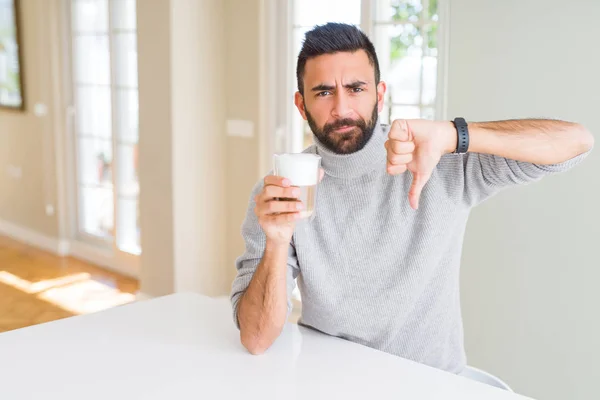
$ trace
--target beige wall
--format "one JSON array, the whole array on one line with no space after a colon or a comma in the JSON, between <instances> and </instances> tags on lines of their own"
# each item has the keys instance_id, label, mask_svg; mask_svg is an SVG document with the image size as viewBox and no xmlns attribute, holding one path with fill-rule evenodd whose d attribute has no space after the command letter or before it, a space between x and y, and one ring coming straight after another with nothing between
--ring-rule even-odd
<instances>
[{"instance_id":1,"label":"beige wall","mask_svg":"<svg viewBox=\"0 0 600 400\"><path fill-rule=\"evenodd\" d=\"M474 210L467 229L462 270L462 307L464 312L466 344L469 363L501 376L517 391L540 399L585 399L600 398L600 369L597 364L600 354L600 321L598 309L600 302L600 257L597 250L600 237L600 189L598 178L600 167L600 153L597 148L584 164L565 174L548 178L537 184L504 192ZM600 123L597 117L600 100L600 57L598 50L600 2L588 0L573 0L568 5L558 0L518 0L505 1L451 0L448 117L460 115L472 120L485 120L516 117L548 117L578 121L586 125L599 141Z\"/></svg>"},{"instance_id":2,"label":"beige wall","mask_svg":"<svg viewBox=\"0 0 600 400\"><path fill-rule=\"evenodd\" d=\"M239 119L253 121L255 128L254 138L245 138L227 137L227 173L226 177L227 191L227 253L226 264L229 281L233 280L236 272L234 266L235 258L244 252L244 243L241 236L241 227L246 211L252 188L258 179L259 163L259 95L259 24L260 0L229 0L224 3L227 17L226 30L226 74L225 79L227 99L227 119Z\"/></svg>"},{"instance_id":3,"label":"beige wall","mask_svg":"<svg viewBox=\"0 0 600 400\"><path fill-rule=\"evenodd\" d=\"M54 149L55 121L52 113L60 99L55 96L59 82L51 79L56 70L50 59L50 47L56 48L56 33L52 24L47 17L52 14L55 1L22 0L21 21L22 47L26 108L26 112L0 110L0 221L5 221L50 236L58 236L58 224L57 215L46 215L46 204L56 208L56 185ZM48 115L38 117L33 114L33 108L36 103L44 104L48 110ZM20 168L22 177L15 179L9 175L9 166Z\"/></svg>"},{"instance_id":4,"label":"beige wall","mask_svg":"<svg viewBox=\"0 0 600 400\"><path fill-rule=\"evenodd\" d=\"M142 292L155 295L190 289L213 295L227 295L236 272L234 266L235 258L243 252L244 245L240 232L251 190L259 177L259 40L260 0L194 1L170 2L166 0L138 2L140 101L140 135L142 243L143 248L141 270ZM254 138L226 137L225 126L226 119L250 120L255 126Z\"/></svg>"},{"instance_id":5,"label":"beige wall","mask_svg":"<svg viewBox=\"0 0 600 400\"><path fill-rule=\"evenodd\" d=\"M259 76L259 0L195 1L172 2L176 8L171 8L167 0L156 0L138 4L140 91L140 126L142 245L142 292L155 295L190 289L213 295L227 295L235 275L234 260L245 249L240 232L251 189L258 178ZM225 119L239 119L251 121L256 129L253 138L226 137ZM158 76L170 77L157 81Z\"/></svg>"},{"instance_id":6,"label":"beige wall","mask_svg":"<svg viewBox=\"0 0 600 400\"><path fill-rule=\"evenodd\" d=\"M224 3L220 0L174 0L172 11L172 106L174 140L173 145L174 231L176 282L176 291L196 291L209 295L227 294L227 277L225 261L226 208L225 179L225 38L225 26Z\"/></svg>"},{"instance_id":7,"label":"beige wall","mask_svg":"<svg viewBox=\"0 0 600 400\"><path fill-rule=\"evenodd\" d=\"M226 261L227 244L226 157L225 118L227 81L225 63L225 43L226 31L224 2L218 0L156 0L138 3L140 101L141 225L142 233L141 291L154 296L180 291L195 291L210 295L225 295L230 290L231 268Z\"/></svg>"},{"instance_id":8,"label":"beige wall","mask_svg":"<svg viewBox=\"0 0 600 400\"><path fill-rule=\"evenodd\" d=\"M141 285L140 290L148 295L157 296L172 293L175 288L173 228L172 142L171 87L171 11L170 1L160 0L138 2L138 48L139 112L140 135L139 144L140 154L139 158L141 243L142 247L140 277Z\"/></svg>"}]
</instances>

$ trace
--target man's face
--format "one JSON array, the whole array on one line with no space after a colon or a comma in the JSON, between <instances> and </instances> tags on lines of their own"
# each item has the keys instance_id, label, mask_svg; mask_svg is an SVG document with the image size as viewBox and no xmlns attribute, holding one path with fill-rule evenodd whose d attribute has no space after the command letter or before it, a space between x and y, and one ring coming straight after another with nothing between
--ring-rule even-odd
<instances>
[{"instance_id":1,"label":"man's face","mask_svg":"<svg viewBox=\"0 0 600 400\"><path fill-rule=\"evenodd\" d=\"M304 97L297 91L295 101L297 107L315 135L327 148L339 154L350 154L363 148L372 135L377 119L378 113L382 110L385 91L385 82L375 83L374 67L370 64L367 54L363 49L353 53L345 52L323 55L307 60L304 77Z\"/></svg>"}]
</instances>

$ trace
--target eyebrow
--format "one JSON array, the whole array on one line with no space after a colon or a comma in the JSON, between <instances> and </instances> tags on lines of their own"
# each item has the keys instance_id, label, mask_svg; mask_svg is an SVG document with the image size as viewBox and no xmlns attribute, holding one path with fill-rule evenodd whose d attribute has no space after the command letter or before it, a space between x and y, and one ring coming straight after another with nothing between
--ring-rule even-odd
<instances>
[{"instance_id":1,"label":"eyebrow","mask_svg":"<svg viewBox=\"0 0 600 400\"><path fill-rule=\"evenodd\" d=\"M348 89L357 88L366 85L366 82L358 80L350 82L344 85L344 87ZM324 84L320 84L316 86L315 86L310 90L315 91L320 91L331 90L335 89L335 86Z\"/></svg>"}]
</instances>

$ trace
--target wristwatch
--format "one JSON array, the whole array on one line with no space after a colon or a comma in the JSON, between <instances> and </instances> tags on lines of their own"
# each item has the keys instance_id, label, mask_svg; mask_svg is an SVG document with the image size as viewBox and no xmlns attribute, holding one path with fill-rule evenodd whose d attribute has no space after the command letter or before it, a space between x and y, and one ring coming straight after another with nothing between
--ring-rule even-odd
<instances>
[{"instance_id":1,"label":"wristwatch","mask_svg":"<svg viewBox=\"0 0 600 400\"><path fill-rule=\"evenodd\" d=\"M452 121L457 131L457 146L454 152L456 154L462 154L467 153L469 146L469 140L468 125L464 118L460 117L457 117Z\"/></svg>"}]
</instances>

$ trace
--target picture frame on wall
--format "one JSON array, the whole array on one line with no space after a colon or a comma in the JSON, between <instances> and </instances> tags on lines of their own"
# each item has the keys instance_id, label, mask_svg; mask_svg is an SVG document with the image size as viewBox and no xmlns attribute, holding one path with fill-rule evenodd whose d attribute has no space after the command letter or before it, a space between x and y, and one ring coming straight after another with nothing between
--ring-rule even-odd
<instances>
[{"instance_id":1,"label":"picture frame on wall","mask_svg":"<svg viewBox=\"0 0 600 400\"><path fill-rule=\"evenodd\" d=\"M20 0L0 0L0 109L25 110L25 104L23 78L22 46L19 22Z\"/></svg>"}]
</instances>

